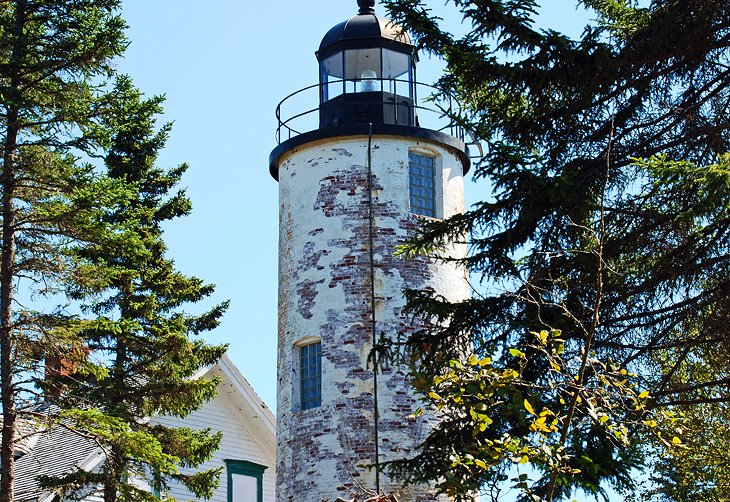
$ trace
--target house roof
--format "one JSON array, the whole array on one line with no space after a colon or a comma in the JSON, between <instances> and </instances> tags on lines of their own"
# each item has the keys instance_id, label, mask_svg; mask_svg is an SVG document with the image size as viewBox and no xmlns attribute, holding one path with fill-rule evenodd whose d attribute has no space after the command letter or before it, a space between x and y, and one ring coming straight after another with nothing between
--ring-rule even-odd
<instances>
[{"instance_id":1,"label":"house roof","mask_svg":"<svg viewBox=\"0 0 730 502\"><path fill-rule=\"evenodd\" d=\"M78 469L89 471L95 468L103 459L103 452L97 443L74 432L62 425L56 425L49 428L44 428L39 424L35 444L15 460L15 484L14 497L16 501L23 502L37 501L41 502L51 499L53 495L52 491L39 488L36 479L40 476L60 476L74 471ZM52 414L52 408L46 405L32 410L34 414Z\"/></svg>"},{"instance_id":2,"label":"house roof","mask_svg":"<svg viewBox=\"0 0 730 502\"><path fill-rule=\"evenodd\" d=\"M47 428L36 426L37 432L32 442L23 441L23 455L15 460L15 500L19 502L49 502L53 497L52 491L39 489L37 481L37 476L59 476L73 472L78 469L92 471L104 461L104 451L95 441L84 437L61 425L57 425ZM252 435L273 461L275 456L275 418L273 414L228 356L224 355L220 361L214 365L201 369L193 378L219 375L223 379L219 388L219 395L228 397L240 412L245 422L251 427ZM59 408L43 405L31 410L34 415L53 414Z\"/></svg>"},{"instance_id":3,"label":"house roof","mask_svg":"<svg viewBox=\"0 0 730 502\"><path fill-rule=\"evenodd\" d=\"M217 364L206 370L207 375L217 374L222 377L222 382L219 388L219 394L227 396L240 412L240 416L249 426L253 436L270 458L273 464L275 460L276 442L276 420L274 414L261 398L227 355L224 354Z\"/></svg>"}]
</instances>

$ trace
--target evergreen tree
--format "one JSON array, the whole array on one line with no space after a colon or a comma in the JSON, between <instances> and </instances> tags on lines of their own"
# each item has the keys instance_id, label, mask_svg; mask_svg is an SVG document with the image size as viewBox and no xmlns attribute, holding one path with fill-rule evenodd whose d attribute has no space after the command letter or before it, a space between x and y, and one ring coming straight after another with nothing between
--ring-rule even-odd
<instances>
[{"instance_id":1,"label":"evergreen tree","mask_svg":"<svg viewBox=\"0 0 730 502\"><path fill-rule=\"evenodd\" d=\"M584 0L580 4L594 19L575 40L556 31L532 26L539 4L530 0L450 0L468 31L462 37L445 32L422 0L385 0L392 16L415 36L421 48L443 57L448 69L439 83L440 92L454 94L466 108L457 119L481 139L487 152L473 173L492 193L466 213L441 222L430 222L403 251L437 255L442 243L469 236L471 251L464 263L480 281L479 294L465 302L449 303L429 292L409 291L409 309L433 322L430 327L409 339L415 382L442 419L414 460L390 464L390 472L408 481L437 481L442 489L466 500L474 491L505 478L508 466L529 461L541 476L531 482L526 472L513 481L526 495L550 501L565 498L576 488L600 495L608 483L624 493L635 489L633 472L646 458L683 441L673 435L681 408L728 402L728 365L716 365L706 357L711 348L727 346L730 288L730 114L730 4L723 2L654 0L644 7L630 0ZM709 432L703 444L715 441Z\"/></svg>"},{"instance_id":2,"label":"evergreen tree","mask_svg":"<svg viewBox=\"0 0 730 502\"><path fill-rule=\"evenodd\" d=\"M2 221L2 243L0 265L0 390L2 405L2 442L0 450L0 502L11 502L13 498L14 449L18 399L31 390L16 375L36 379L46 356L60 351L74 336L73 330L58 329L68 318L61 308L45 313L21 306L27 299L52 293L67 280L73 269L68 252L75 242L92 240L131 249L137 245L134 238L125 238L125 229L112 227L101 219L107 208L124 201L131 193L123 184L96 174L91 166L81 162L78 157L95 153L105 138L99 122L107 109L109 98L101 89L112 72L109 61L123 52L126 45L123 22L116 13L118 0L15 0L0 2L0 141L2 145L0 172L2 187L0 214Z\"/></svg>"},{"instance_id":3,"label":"evergreen tree","mask_svg":"<svg viewBox=\"0 0 730 502\"><path fill-rule=\"evenodd\" d=\"M111 149L106 158L109 177L137 187L134 198L108 213L109 223L134 230L143 245L139 252L121 252L105 245L88 244L78 248L78 270L88 277L104 276L103 280L77 281L71 297L89 301L85 309L99 317L95 320L84 322L82 333L84 348L97 363L97 368L89 368L55 379L53 385L60 385L61 418L72 421L79 430L96 438L107 450L104 465L99 473L74 472L62 480L43 480L49 485L63 488L67 497L88 484L103 486L104 502L157 500L154 495L135 486L135 479L152 478L155 490L163 494L170 479L181 482L198 497L209 497L218 483L219 468L186 475L180 473L178 467L196 467L211 457L221 439L220 433L162 426L142 419L157 415L184 417L215 396L218 380L192 377L204 366L213 364L224 354L225 346L213 346L192 337L216 327L228 303L221 304L199 315L190 315L180 309L187 304L200 302L213 292L213 287L177 271L172 260L166 257L161 225L165 222L189 214L192 205L183 191L172 192L187 168L184 164L168 170L156 167L155 162L167 139L170 123L156 131L155 120L161 112L162 97L144 99L127 78L121 78L116 92L115 115L119 117Z\"/></svg>"},{"instance_id":4,"label":"evergreen tree","mask_svg":"<svg viewBox=\"0 0 730 502\"><path fill-rule=\"evenodd\" d=\"M676 404L682 411L686 448L671 449L658 459L649 484L642 494L642 500L656 500L676 502L722 501L730 499L730 459L727 454L730 443L730 405L727 401L727 394L722 387L706 384L728 375L728 339L712 345L706 345L693 349L691 357L682 356L687 348L681 345L662 353L656 358L657 372L669 380L671 389L686 389L683 398L684 403ZM706 315L705 319L712 319L712 315Z\"/></svg>"}]
</instances>

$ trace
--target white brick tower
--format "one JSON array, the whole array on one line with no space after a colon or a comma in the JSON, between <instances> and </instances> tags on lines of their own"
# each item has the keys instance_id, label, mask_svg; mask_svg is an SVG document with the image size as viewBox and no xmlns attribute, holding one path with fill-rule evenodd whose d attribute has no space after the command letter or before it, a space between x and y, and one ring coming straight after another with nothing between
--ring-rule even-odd
<instances>
[{"instance_id":1,"label":"white brick tower","mask_svg":"<svg viewBox=\"0 0 730 502\"><path fill-rule=\"evenodd\" d=\"M359 487L398 493L402 502L435 500L428 486L404 488L393 484L378 468L363 468L410 454L428 433L428 421L408 417L419 405L399 368L375 368L369 359L374 341L382 336L395 338L417 328L402 311L404 288L431 288L453 301L469 296L466 270L421 258L408 260L394 255L397 246L409 237L424 218L446 218L464 210L463 177L469 165L466 146L455 128L448 129L451 134L419 126L428 110L417 106L414 47L401 28L375 15L372 0L359 0L360 12L327 32L316 55L320 66L320 84L307 88L319 93L319 127L301 134L292 121L307 114L293 111L293 119L283 118L278 108L279 133L289 137L271 152L270 169L280 188L279 301L277 433L277 502L313 502L347 496ZM454 256L464 256L464 245L452 248Z\"/></svg>"}]
</instances>

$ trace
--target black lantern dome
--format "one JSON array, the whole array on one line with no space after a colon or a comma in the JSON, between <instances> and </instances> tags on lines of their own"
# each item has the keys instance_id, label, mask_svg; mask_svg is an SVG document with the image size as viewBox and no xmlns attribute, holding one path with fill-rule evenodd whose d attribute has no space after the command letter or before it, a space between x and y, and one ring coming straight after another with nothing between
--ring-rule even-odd
<instances>
[{"instance_id":1,"label":"black lantern dome","mask_svg":"<svg viewBox=\"0 0 730 502\"><path fill-rule=\"evenodd\" d=\"M402 27L374 13L374 0L358 0L359 13L330 29L324 37L316 54L320 68L320 128L333 127L352 124L389 124L415 126L415 65L417 58L416 50L409 37Z\"/></svg>"},{"instance_id":2,"label":"black lantern dome","mask_svg":"<svg viewBox=\"0 0 730 502\"><path fill-rule=\"evenodd\" d=\"M409 35L402 27L385 18L376 16L373 12L367 11L363 12L361 8L361 12L347 20L342 22L330 29L321 41L317 54L319 58L330 54L336 51L338 45L363 45L359 42L367 40L373 41L379 39L390 40L410 47L405 49L413 53L413 45Z\"/></svg>"}]
</instances>

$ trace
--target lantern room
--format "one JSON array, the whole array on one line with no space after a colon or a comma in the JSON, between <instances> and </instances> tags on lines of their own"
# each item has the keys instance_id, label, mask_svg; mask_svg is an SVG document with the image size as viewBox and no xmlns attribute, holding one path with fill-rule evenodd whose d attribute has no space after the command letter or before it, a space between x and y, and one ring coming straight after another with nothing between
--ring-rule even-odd
<instances>
[{"instance_id":1,"label":"lantern room","mask_svg":"<svg viewBox=\"0 0 730 502\"><path fill-rule=\"evenodd\" d=\"M399 26L386 19L376 16L374 10L374 0L358 0L359 10L358 14L332 28L324 37L316 54L319 64L320 75L319 86L320 90L319 127L324 128L353 124L390 124L410 126L416 126L414 104L416 99L415 76L416 50L406 32Z\"/></svg>"}]
</instances>

